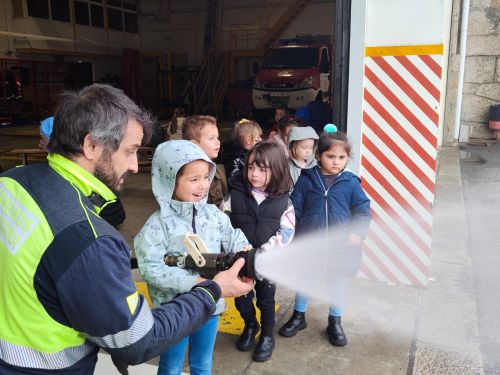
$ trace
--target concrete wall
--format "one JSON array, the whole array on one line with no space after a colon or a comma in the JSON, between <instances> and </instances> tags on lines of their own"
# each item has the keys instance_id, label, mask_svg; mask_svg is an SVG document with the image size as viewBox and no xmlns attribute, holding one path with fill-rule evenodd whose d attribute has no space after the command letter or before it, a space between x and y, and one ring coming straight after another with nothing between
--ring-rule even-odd
<instances>
[{"instance_id":1,"label":"concrete wall","mask_svg":"<svg viewBox=\"0 0 500 375\"><path fill-rule=\"evenodd\" d=\"M17 58L16 48L26 48L56 50L89 53L121 55L123 48L132 48L147 52L169 52L175 54L187 55L187 65L200 65L203 59L203 41L205 30L207 2L196 0L175 0L171 1L151 0L140 0L139 34L134 34L77 25L73 27L71 23L61 22L29 17L13 18L12 4L11 0L0 0L0 30L76 40L81 43L35 40L25 40L21 38L0 36L0 57ZM221 0L220 26L222 30L218 35L223 39L228 40L228 28L250 29L248 37L243 31L238 33L238 46L243 49L252 49L265 31L286 9L292 1L242 0ZM333 0L316 0L311 2L300 16L286 30L283 37L290 37L303 33L331 35L333 31ZM25 14L27 9L24 1Z\"/></svg>"},{"instance_id":2,"label":"concrete wall","mask_svg":"<svg viewBox=\"0 0 500 375\"><path fill-rule=\"evenodd\" d=\"M106 55L121 55L123 48L140 49L140 39L138 34L122 32L78 25L67 22L63 22L31 17L13 18L12 2L8 0L0 0L0 30L31 35L66 39L70 41L60 41L38 40L34 38L26 38L11 36L0 36L0 57L17 58L16 48L26 48L67 52L79 52ZM24 1L25 15L28 12Z\"/></svg>"},{"instance_id":3,"label":"concrete wall","mask_svg":"<svg viewBox=\"0 0 500 375\"><path fill-rule=\"evenodd\" d=\"M206 19L206 2L193 0L164 2L157 0L145 0L141 2L141 11L144 16L140 18L141 46L141 51L162 51L167 52L188 54L188 65L198 65L202 60L202 54L204 30ZM171 8L166 8L169 2Z\"/></svg>"},{"instance_id":4,"label":"concrete wall","mask_svg":"<svg viewBox=\"0 0 500 375\"><path fill-rule=\"evenodd\" d=\"M469 17L467 43L461 123L459 141L466 141L470 138L491 139L491 132L488 127L487 117L490 105L500 103L500 0L471 0ZM453 7L452 29L450 39L450 50L448 90L445 125L446 144L452 144L456 142L453 138L453 134L456 105L456 95L459 66L459 37L461 4L460 0L454 0Z\"/></svg>"},{"instance_id":5,"label":"concrete wall","mask_svg":"<svg viewBox=\"0 0 500 375\"><path fill-rule=\"evenodd\" d=\"M64 60L68 62L82 60L92 62L94 80L100 80L108 73L122 76L122 68L121 55L124 48L140 49L140 39L139 34L128 33L78 25L70 23L30 17L13 18L12 2L8 0L0 0L0 30L31 35L32 37L24 38L16 36L0 36L0 58L46 61L54 61L56 55L60 54L77 53L76 56L65 55ZM36 40L36 36L41 36L65 39L67 41ZM36 54L30 53L28 49L39 50ZM27 15L27 9L24 1L24 10ZM48 53L41 53L44 49Z\"/></svg>"}]
</instances>

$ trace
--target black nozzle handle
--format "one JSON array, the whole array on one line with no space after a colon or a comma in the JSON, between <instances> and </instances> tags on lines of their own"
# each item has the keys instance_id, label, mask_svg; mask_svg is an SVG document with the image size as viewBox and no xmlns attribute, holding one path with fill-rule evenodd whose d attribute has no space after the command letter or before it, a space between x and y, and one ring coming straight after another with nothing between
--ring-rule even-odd
<instances>
[{"instance_id":1,"label":"black nozzle handle","mask_svg":"<svg viewBox=\"0 0 500 375\"><path fill-rule=\"evenodd\" d=\"M257 251L255 248L248 251L241 251L233 254L219 253L204 253L203 256L205 259L205 265L200 268L189 254L185 255L177 256L166 255L164 259L165 264L169 266L177 266L183 268L197 271L203 278L213 278L217 273L229 269L237 260L241 258L245 259L245 263L238 275L241 277L255 278L255 255Z\"/></svg>"},{"instance_id":2,"label":"black nozzle handle","mask_svg":"<svg viewBox=\"0 0 500 375\"><path fill-rule=\"evenodd\" d=\"M257 250L254 248L248 251L241 251L234 254L231 265L235 263L238 259L242 258L245 259L245 263L241 270L240 270L238 275L241 277L245 276L250 278L255 279L256 276L255 271L255 257Z\"/></svg>"}]
</instances>

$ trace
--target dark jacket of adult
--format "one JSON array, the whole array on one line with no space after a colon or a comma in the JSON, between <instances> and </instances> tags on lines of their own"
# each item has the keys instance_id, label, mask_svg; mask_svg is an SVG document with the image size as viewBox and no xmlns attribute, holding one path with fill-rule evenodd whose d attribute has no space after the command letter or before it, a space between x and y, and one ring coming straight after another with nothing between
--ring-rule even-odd
<instances>
[{"instance_id":1,"label":"dark jacket of adult","mask_svg":"<svg viewBox=\"0 0 500 375\"><path fill-rule=\"evenodd\" d=\"M323 131L323 127L328 123L331 122L331 114L330 109L327 104L322 101L315 100L308 103L307 107L309 114L309 121L308 125L311 126L319 135Z\"/></svg>"},{"instance_id":2,"label":"dark jacket of adult","mask_svg":"<svg viewBox=\"0 0 500 375\"><path fill-rule=\"evenodd\" d=\"M230 216L233 227L241 229L253 247L258 248L269 240L280 229L280 220L284 212L288 206L289 198L287 193L275 198L268 197L259 205L253 197L251 193L251 188L243 180L241 175L237 175L230 180L231 212Z\"/></svg>"}]
</instances>

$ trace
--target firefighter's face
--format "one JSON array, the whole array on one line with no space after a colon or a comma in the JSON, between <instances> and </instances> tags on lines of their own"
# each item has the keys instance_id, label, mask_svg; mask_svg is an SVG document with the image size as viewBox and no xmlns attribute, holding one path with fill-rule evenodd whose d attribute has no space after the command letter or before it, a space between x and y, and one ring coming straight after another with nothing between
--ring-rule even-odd
<instances>
[{"instance_id":1,"label":"firefighter's face","mask_svg":"<svg viewBox=\"0 0 500 375\"><path fill-rule=\"evenodd\" d=\"M117 150L111 154L103 153L97 162L95 169L95 176L108 186L114 193L120 193L127 175L130 173L137 173L138 169L138 160L137 153L142 141L143 135L143 130L141 125L134 119L130 119L128 122L125 135Z\"/></svg>"}]
</instances>

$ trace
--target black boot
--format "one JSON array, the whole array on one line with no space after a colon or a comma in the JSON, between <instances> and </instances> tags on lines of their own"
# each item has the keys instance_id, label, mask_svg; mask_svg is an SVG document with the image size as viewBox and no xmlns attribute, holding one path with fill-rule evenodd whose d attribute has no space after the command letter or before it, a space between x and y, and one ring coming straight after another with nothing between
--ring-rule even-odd
<instances>
[{"instance_id":1,"label":"black boot","mask_svg":"<svg viewBox=\"0 0 500 375\"><path fill-rule=\"evenodd\" d=\"M341 316L328 316L328 322L327 333L330 343L334 346L345 346L347 343L347 339L342 327L341 322Z\"/></svg>"},{"instance_id":2,"label":"black boot","mask_svg":"<svg viewBox=\"0 0 500 375\"><path fill-rule=\"evenodd\" d=\"M273 335L267 335L261 334L260 338L253 355L253 359L258 362L263 362L268 360L271 358L273 351L275 347L275 339Z\"/></svg>"},{"instance_id":3,"label":"black boot","mask_svg":"<svg viewBox=\"0 0 500 375\"><path fill-rule=\"evenodd\" d=\"M236 344L237 348L241 351L245 352L251 349L255 338L258 332L260 327L258 323L255 320L254 322L246 323L243 331Z\"/></svg>"},{"instance_id":4,"label":"black boot","mask_svg":"<svg viewBox=\"0 0 500 375\"><path fill-rule=\"evenodd\" d=\"M296 335L298 331L306 328L307 324L305 318L305 313L299 312L294 310L293 314L289 320L283 325L279 331L279 335L286 337L291 337Z\"/></svg>"}]
</instances>

